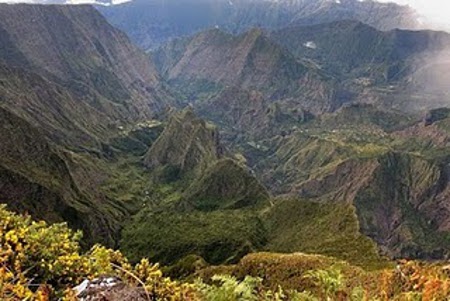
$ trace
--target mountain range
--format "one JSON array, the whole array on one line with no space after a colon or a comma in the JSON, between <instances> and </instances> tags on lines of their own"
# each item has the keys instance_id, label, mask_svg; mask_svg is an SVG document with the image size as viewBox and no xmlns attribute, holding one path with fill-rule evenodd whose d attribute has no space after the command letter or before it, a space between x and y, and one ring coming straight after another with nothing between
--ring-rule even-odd
<instances>
[{"instance_id":1,"label":"mountain range","mask_svg":"<svg viewBox=\"0 0 450 301\"><path fill-rule=\"evenodd\" d=\"M449 157L450 112L447 108L450 94L446 80L450 39L449 33L415 29L414 13L407 7L370 1L198 1L137 1L108 7L10 4L0 4L0 200L11 209L51 222L67 221L70 227L83 230L86 246L98 242L120 248L133 262L145 257L173 266L193 254L212 264L234 264L250 252L310 252L333 256L372 270L385 266L394 258L444 259L450 255ZM124 30L130 36L110 25L108 21Z\"/></svg>"},{"instance_id":2,"label":"mountain range","mask_svg":"<svg viewBox=\"0 0 450 301\"><path fill-rule=\"evenodd\" d=\"M397 28L405 28L414 29L420 27L416 12L408 6L402 6L392 3L380 3L375 1L343 0L339 1L331 0L320 0L316 1L304 0L287 0L281 1L261 0L164 0L135 0L118 6L99 7L99 9L111 23L126 32L134 42L145 49L154 49L175 38L182 36L188 36L203 30L215 27L234 34L245 32L254 27L259 27L267 29L276 29L289 26L317 24L349 19L358 20L382 30L387 30Z\"/></svg>"}]
</instances>

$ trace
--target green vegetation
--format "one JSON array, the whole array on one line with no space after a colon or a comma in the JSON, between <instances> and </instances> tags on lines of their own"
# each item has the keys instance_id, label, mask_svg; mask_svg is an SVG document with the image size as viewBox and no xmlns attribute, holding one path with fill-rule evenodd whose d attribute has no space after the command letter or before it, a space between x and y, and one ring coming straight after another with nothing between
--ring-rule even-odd
<instances>
[{"instance_id":1,"label":"green vegetation","mask_svg":"<svg viewBox=\"0 0 450 301\"><path fill-rule=\"evenodd\" d=\"M94 157L85 153L65 152L59 153L69 170L81 199L87 198L100 209L93 213L86 205L75 204L76 211L67 211L53 219L42 217L55 222L84 220L85 224L69 224L75 228L84 230L87 242L96 242L101 237L108 237L108 246L119 246L134 263L143 257L174 266L188 255L200 256L209 264L235 263L247 254L256 251L317 253L332 256L370 270L378 269L388 265L387 260L379 255L379 245L388 256L416 256L430 258L438 258L445 255L444 247L449 245L447 233L436 232L437 223L431 222L427 210L435 210L433 197L427 194L442 177L442 166L432 154L433 144L424 145L422 137L416 137L421 143L419 148L402 132L387 133L388 130L403 128L405 120L399 120L402 125L398 128L391 122L386 128L377 120L364 122L357 118L352 119L350 115L374 108L362 106L343 110L335 115L344 114L349 123L334 129L335 123L326 126L331 117L311 121L286 136L256 141L253 148L260 153L256 158L247 152L237 161L226 158L214 127L199 119L189 110L174 115L163 131L161 124L142 124L123 128L118 136L124 138L123 143L112 148L112 157ZM298 194L293 198L271 199L268 192L255 176L277 193ZM150 147L143 160L134 152L134 140ZM88 212L104 225L93 225L90 219L79 219L79 212ZM53 189L64 189L65 185L46 176L40 178L55 184ZM424 129L445 128L445 118ZM381 210L390 210L396 214L373 214ZM446 149L442 146L440 160L445 160ZM392 240L389 233L396 233L401 241ZM254 164L255 173L244 165ZM149 161L158 165L148 168ZM181 271L172 275L187 275Z\"/></svg>"},{"instance_id":2,"label":"green vegetation","mask_svg":"<svg viewBox=\"0 0 450 301\"><path fill-rule=\"evenodd\" d=\"M436 199L446 198L446 167L449 163L448 134L448 119L445 110L438 110L430 115L439 115L433 123L413 122L413 117L403 117L396 112L383 112L369 105L354 105L345 107L332 114L326 114L300 126L290 134L255 141L252 148L247 144L239 147L263 184L276 194L298 195L304 200L326 204L332 203L341 208L354 208L353 213L356 218L352 233L359 232L372 238L387 256L414 258L439 258L448 251L448 230L438 230L443 220L438 213L443 204ZM346 243L330 243L331 249L325 248L327 230L313 235L310 240L315 247L310 250L307 243L303 247L286 239L291 248L284 246L282 234L277 239L283 247L280 251L289 252L303 250L335 256L336 245L347 247ZM289 232L297 223L304 224L288 218L280 233ZM321 228L321 223L319 218L309 224L311 228ZM294 205L274 220L285 218ZM349 253L340 258L352 258L357 261L358 256L353 256ZM330 212L330 216L342 215L342 211ZM358 242L358 246L369 245ZM349 248L356 251L359 247Z\"/></svg>"},{"instance_id":3,"label":"green vegetation","mask_svg":"<svg viewBox=\"0 0 450 301\"><path fill-rule=\"evenodd\" d=\"M375 243L360 233L358 219L353 205L342 203L333 204L327 203L318 203L294 199L276 200L275 206L266 212L263 218L266 222L269 235L265 249L270 251L287 253L298 252L321 254L332 256L369 269L378 269L386 266L388 261L380 257Z\"/></svg>"},{"instance_id":4,"label":"green vegetation","mask_svg":"<svg viewBox=\"0 0 450 301\"><path fill-rule=\"evenodd\" d=\"M134 266L118 251L114 251L98 245L86 252L82 252L79 243L81 233L72 231L64 224L49 225L44 222L34 222L30 217L13 214L0 206L0 242L2 246L0 253L0 299L5 300L26 300L47 301L59 298L70 301L77 299L72 289L83 280L102 276L117 277L124 283L118 290L133 292L135 297L145 300L178 301L184 300L199 301L284 301L325 300L390 300L407 301L414 295L419 300L446 300L450 291L450 278L446 272L448 268L438 264L424 264L416 262L402 262L394 269L386 269L382 271L369 272L333 258L318 255L292 254L257 253L246 256L234 266L224 267L207 267L201 262L194 282L177 282L164 277L158 266L144 259ZM94 291L89 293L93 298L103 293ZM194 257L189 260L192 264L198 263L200 259ZM219 271L226 274L218 275L211 274Z\"/></svg>"},{"instance_id":5,"label":"green vegetation","mask_svg":"<svg viewBox=\"0 0 450 301\"><path fill-rule=\"evenodd\" d=\"M359 233L358 221L353 206L342 204L321 204L293 199L289 200L276 200L273 206L252 207L236 210L196 211L164 210L152 209L142 210L126 226L122 234L121 249L133 262L143 257L167 264L172 264L190 254L195 254L204 258L208 263L215 264L235 262L250 252L266 250L277 252L306 252L330 255L369 269L378 269L387 265L388 261L380 257L376 246L371 240Z\"/></svg>"},{"instance_id":6,"label":"green vegetation","mask_svg":"<svg viewBox=\"0 0 450 301\"><path fill-rule=\"evenodd\" d=\"M422 119L392 109L420 105L421 91L411 96L409 86L416 79L403 77L411 56L423 50L402 46L405 42L418 46L423 39L412 32L380 32L358 22L348 21L302 29L284 29L277 38L257 28L235 36L215 29L169 44L153 55L162 74L161 78L148 57L131 45L122 34L106 24L91 7L2 6L0 22L2 41L0 76L0 200L18 212L30 212L34 218L46 220L49 224L18 216L0 207L0 299L61 298L74 283L103 274L119 275L128 285L151 290L153 300L190 300L401 300L409 297L435 301L445 298L450 284L442 266L405 262L393 269L392 257L439 259L450 257L449 215L450 116L449 109L433 109ZM180 284L162 276L160 269L142 257L168 265L161 270L170 275L196 284ZM34 46L13 39L25 31L33 36ZM109 247L119 247L128 257L95 244L100 242ZM196 116L194 112L213 119L220 128ZM167 89L176 89L176 102ZM440 33L431 35L440 41L445 38ZM40 17L16 18L30 13ZM282 38L285 48L273 41Z\"/></svg>"},{"instance_id":7,"label":"green vegetation","mask_svg":"<svg viewBox=\"0 0 450 301\"><path fill-rule=\"evenodd\" d=\"M150 148L144 157L144 162L145 166L153 171L155 179L161 178L173 181L182 177L187 178L194 178L198 177L222 155L219 143L219 135L217 129L203 120L196 117L192 110L188 108L178 113L173 114L164 130L155 142Z\"/></svg>"},{"instance_id":8,"label":"green vegetation","mask_svg":"<svg viewBox=\"0 0 450 301\"><path fill-rule=\"evenodd\" d=\"M335 297L339 292L344 290L345 281L343 276L338 269L333 268L328 270L316 270L305 273L304 278L307 279L312 280L315 286L321 288L322 290L319 294L328 300L329 300Z\"/></svg>"},{"instance_id":9,"label":"green vegetation","mask_svg":"<svg viewBox=\"0 0 450 301\"><path fill-rule=\"evenodd\" d=\"M205 282L211 283L211 278L219 279L225 287L214 289L209 288L208 293L215 292L218 297L228 292L231 301L238 286L246 288L253 283L252 287L261 287L252 292L254 297L259 296L258 293L271 292L273 297L277 294L278 298L268 300L353 300L357 301L368 300L387 300L408 301L413 294L421 300L446 300L450 292L447 287L449 279L446 274L446 267L440 264L427 264L411 261L401 261L396 268L386 268L382 270L367 271L331 257L299 253L291 254L255 253L245 257L236 265L229 267L211 267L204 269L197 273ZM228 275L233 277L217 277L217 275Z\"/></svg>"},{"instance_id":10,"label":"green vegetation","mask_svg":"<svg viewBox=\"0 0 450 301\"><path fill-rule=\"evenodd\" d=\"M264 290L261 285L262 281L261 279L248 276L241 281L239 281L233 277L225 275L216 275L210 279L216 283L216 285L208 285L201 282L197 283L197 285L202 293L202 299L206 301L282 301L287 297L281 288L274 292L270 290ZM289 300L296 301L303 300L296 297L290 296Z\"/></svg>"},{"instance_id":11,"label":"green vegetation","mask_svg":"<svg viewBox=\"0 0 450 301\"><path fill-rule=\"evenodd\" d=\"M218 264L226 262L231 263L235 262L248 253L261 248L266 239L263 224L256 214L249 211L233 210L209 212L163 212L159 211L151 212L143 209L125 228L122 233L121 250L133 261L143 257L147 257L155 261L169 264L190 254L196 254L202 256L209 263Z\"/></svg>"},{"instance_id":12,"label":"green vegetation","mask_svg":"<svg viewBox=\"0 0 450 301\"><path fill-rule=\"evenodd\" d=\"M60 224L48 225L44 222L38 222L32 221L31 217L16 215L6 210L4 205L0 205L0 243L2 247L0 251L0 299L5 300L32 300L43 301L54 300L62 297L66 300L76 300L74 293L71 289L85 279L89 279L103 275L117 276L131 286L143 285L149 297L161 300L186 300L182 298L194 298L195 290L189 285L182 285L163 277L157 265L152 265L145 258L133 267L120 252L107 249L99 245L95 245L88 251L83 253L79 244L82 232L74 232L68 228L66 224Z\"/></svg>"},{"instance_id":13,"label":"green vegetation","mask_svg":"<svg viewBox=\"0 0 450 301\"><path fill-rule=\"evenodd\" d=\"M267 191L245 167L240 166L231 159L224 159L219 161L210 168L206 170L200 178L192 183L190 187L184 192L180 205L188 207L192 207L197 210L206 211L221 209L237 209L245 207L261 205L267 202L269 195Z\"/></svg>"}]
</instances>

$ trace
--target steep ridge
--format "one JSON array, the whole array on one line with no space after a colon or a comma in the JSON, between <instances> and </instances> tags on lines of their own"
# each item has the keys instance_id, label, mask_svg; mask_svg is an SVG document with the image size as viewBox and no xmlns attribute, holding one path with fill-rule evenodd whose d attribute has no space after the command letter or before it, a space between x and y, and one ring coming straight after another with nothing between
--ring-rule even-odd
<instances>
[{"instance_id":1,"label":"steep ridge","mask_svg":"<svg viewBox=\"0 0 450 301\"><path fill-rule=\"evenodd\" d=\"M384 80L389 81L398 79L408 74L404 72L412 70L398 70L402 62L415 59L428 53L436 53L450 48L450 35L444 32L395 30L383 32L358 21L350 21L346 20L330 23L308 26L298 26L285 28L271 33L271 38L288 49L298 58L308 58L317 61L320 65L334 73L338 72L342 75L355 70L370 76L377 75L372 73L384 71ZM391 70L383 70L380 65L387 65ZM397 68L397 73L392 69Z\"/></svg>"},{"instance_id":2,"label":"steep ridge","mask_svg":"<svg viewBox=\"0 0 450 301\"><path fill-rule=\"evenodd\" d=\"M197 117L191 109L187 108L180 112L173 113L163 131L144 156L143 161L155 184L174 185L174 190L178 189L180 193L171 203L169 207L173 205L181 210L202 210L206 211L222 209L238 209L242 207L251 207L269 198L268 192L256 179L252 173L243 163L232 157L230 153L226 151L220 139L217 127Z\"/></svg>"},{"instance_id":3,"label":"steep ridge","mask_svg":"<svg viewBox=\"0 0 450 301\"><path fill-rule=\"evenodd\" d=\"M274 103L286 118L284 131L300 124L295 119L303 121L308 113L317 115L336 110L348 103L369 103L385 108L415 112L441 106L448 102L449 91L445 83L445 68L450 47L450 36L443 32L395 30L383 32L357 21L338 21L338 22L302 27L296 26L269 33L256 29L234 36L216 29L205 31L188 38L174 40L151 54L162 74L185 102L192 104L203 117L210 118L222 126L227 126L225 115L233 116L238 125L245 122L250 129L256 127L244 120L236 121L236 112L251 112L254 122L268 124L266 114ZM231 109L235 112L220 111Z\"/></svg>"},{"instance_id":4,"label":"steep ridge","mask_svg":"<svg viewBox=\"0 0 450 301\"><path fill-rule=\"evenodd\" d=\"M35 218L44 219L50 222L68 222L71 227L83 230L85 237L85 242L102 242L109 245L116 244L119 224L113 222L115 218L119 219L127 214L127 208L119 206L104 196L96 192L87 185L78 181L78 172L72 168L75 154L63 150L49 143L43 134L24 120L0 108L0 137L2 142L0 148L0 198L1 202L8 204L9 208L22 212L27 212ZM93 176L88 170L82 174L85 182L90 182L86 177ZM108 210L111 206L115 207L114 212Z\"/></svg>"},{"instance_id":5,"label":"steep ridge","mask_svg":"<svg viewBox=\"0 0 450 301\"><path fill-rule=\"evenodd\" d=\"M23 4L13 5L1 4L0 9L0 21L2 48L0 52L0 59L8 65L32 71L65 88L77 99L87 104L94 110L99 111L117 119L132 120L149 117L164 106L163 96L167 96L160 84L156 70L144 53L130 43L125 35L108 24L104 18L91 6L67 6L27 5Z\"/></svg>"},{"instance_id":6,"label":"steep ridge","mask_svg":"<svg viewBox=\"0 0 450 301\"><path fill-rule=\"evenodd\" d=\"M391 257L436 259L446 257L449 249L448 230L449 221L448 204L448 112L445 108L428 113L423 122L417 122L396 112L384 112L367 105L357 105L343 108L338 111L307 123L287 137L278 137L268 140L258 140L259 152L246 148L244 154L260 179L273 193L299 197L315 202L349 204L354 206L361 233L370 237L378 244L383 253Z\"/></svg>"},{"instance_id":7,"label":"steep ridge","mask_svg":"<svg viewBox=\"0 0 450 301\"><path fill-rule=\"evenodd\" d=\"M261 247L264 241L263 232L257 210L268 205L269 193L256 179L250 170L230 157L221 144L217 129L196 116L191 109L188 108L171 116L164 130L145 155L143 161L147 168L154 185L150 196L160 200L155 204L145 204L142 209L124 229L122 233L121 247L134 261L145 254L155 260L171 263L191 254L198 254L213 263L234 262L253 250ZM230 229L223 228L230 220L236 221Z\"/></svg>"},{"instance_id":8,"label":"steep ridge","mask_svg":"<svg viewBox=\"0 0 450 301\"><path fill-rule=\"evenodd\" d=\"M293 82L303 77L307 71L305 67L298 63L287 53L267 39L261 30L255 29L236 37L217 30L210 30L196 35L187 42L183 41L176 41L167 47L171 53L173 48L182 53L178 58L173 58L173 63L164 61L163 57L167 56L164 49L155 55L155 62L160 65L163 75L169 80L206 80L229 85L238 85L245 89L262 89L269 90L271 94L280 93L281 85L287 90ZM181 51L180 44L184 46Z\"/></svg>"},{"instance_id":9,"label":"steep ridge","mask_svg":"<svg viewBox=\"0 0 450 301\"><path fill-rule=\"evenodd\" d=\"M151 147L144 158L144 165L151 170L164 169L163 173L170 173L176 178L190 173L197 177L222 156L223 150L219 142L219 134L216 128L212 125L207 123L203 120L196 117L192 110L188 108L177 114L172 115L166 127L159 137Z\"/></svg>"},{"instance_id":10,"label":"steep ridge","mask_svg":"<svg viewBox=\"0 0 450 301\"><path fill-rule=\"evenodd\" d=\"M193 37L174 41L153 53L152 57L164 77L175 90L189 103L201 102L229 87L249 91L259 91L271 102L282 101L292 106L297 106L317 113L330 110L349 100L345 97L346 93L337 87L333 78L326 76L315 67L296 60L290 53L270 40L261 29L253 29L236 37L216 29L212 29L198 34Z\"/></svg>"},{"instance_id":11,"label":"steep ridge","mask_svg":"<svg viewBox=\"0 0 450 301\"><path fill-rule=\"evenodd\" d=\"M110 116L97 110L93 110L89 105L79 101L66 90L62 87L51 82L36 73L28 72L18 68L0 65L0 77L1 87L0 91L1 99L0 105L3 109L11 111L36 125L43 130L47 137L49 137L54 141L66 145L93 147L98 146L99 138L107 136L108 130L108 124L113 124L112 116Z\"/></svg>"},{"instance_id":12,"label":"steep ridge","mask_svg":"<svg viewBox=\"0 0 450 301\"><path fill-rule=\"evenodd\" d=\"M285 47L298 59L306 59L333 75L344 89L355 96L355 101L374 103L399 110L408 111L422 111L447 105L450 91L445 83L447 76L447 70L450 47L450 35L446 32L395 30L383 32L356 21L341 21L328 24L324 24L305 27L294 27L282 29L271 34L271 38L281 45Z\"/></svg>"},{"instance_id":13,"label":"steep ridge","mask_svg":"<svg viewBox=\"0 0 450 301\"><path fill-rule=\"evenodd\" d=\"M122 223L136 208L136 197L127 197L128 190L118 194L110 185L121 179L116 170L123 160L118 154L124 151L111 146L127 133L131 135L137 133L140 147L148 148L157 133L148 121L172 100L160 82L157 72L146 55L130 43L125 35L110 25L94 8L89 6L0 5L0 108L2 116L1 139L1 199L13 209L52 222L67 221L72 228L84 230L84 243L102 242L111 246L117 244ZM140 180L140 173L130 167L128 171L132 170Z\"/></svg>"},{"instance_id":14,"label":"steep ridge","mask_svg":"<svg viewBox=\"0 0 450 301\"><path fill-rule=\"evenodd\" d=\"M344 0L340 1L320 0L300 0L294 1L286 0L278 1L236 0L232 1L224 0L173 0L167 1L149 0L136 0L125 4L107 7L97 7L107 18L110 22L130 35L134 42L146 49L154 49L175 38L192 34L216 26L233 33L242 33L255 26L270 29L275 29L295 25L309 25L349 19L358 20L382 30L387 30L395 28L409 28L413 29L419 26L417 15L411 8L390 3L381 3L373 1Z\"/></svg>"}]
</instances>

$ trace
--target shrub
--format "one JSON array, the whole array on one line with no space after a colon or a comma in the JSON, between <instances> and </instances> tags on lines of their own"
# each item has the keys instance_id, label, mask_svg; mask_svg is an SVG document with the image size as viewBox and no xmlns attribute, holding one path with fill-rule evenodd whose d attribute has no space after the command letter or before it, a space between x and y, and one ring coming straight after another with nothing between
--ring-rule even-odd
<instances>
[{"instance_id":1,"label":"shrub","mask_svg":"<svg viewBox=\"0 0 450 301\"><path fill-rule=\"evenodd\" d=\"M332 300L337 297L339 293L343 293L345 286L345 281L341 271L333 267L327 270L315 270L305 273L304 278L313 280L314 284L321 289L322 293L322 299Z\"/></svg>"},{"instance_id":2,"label":"shrub","mask_svg":"<svg viewBox=\"0 0 450 301\"><path fill-rule=\"evenodd\" d=\"M13 214L0 205L0 300L37 300L42 301L59 299L68 300L76 300L71 289L83 280L104 276L120 278L128 287L145 291L149 300L168 301L313 301L321 300L382 301L392 300L397 301L409 300L438 301L450 300L450 267L437 263L432 264L414 261L401 261L396 268L369 272L353 268L347 264L328 257L302 254L280 255L266 253L249 255L233 268L220 268L221 272L228 270L241 278L230 276L212 276L208 283L199 280L194 284L175 282L164 276L157 264L151 264L147 259L143 259L134 266L119 252L95 244L88 252L81 252L80 243L81 233L69 229L66 224L49 225L44 222L33 221L30 217ZM297 291L285 289L295 289L293 281L297 282ZM209 269L216 273L220 269Z\"/></svg>"},{"instance_id":3,"label":"shrub","mask_svg":"<svg viewBox=\"0 0 450 301\"><path fill-rule=\"evenodd\" d=\"M119 251L114 251L98 245L86 253L81 253L80 245L81 233L70 230L66 224L59 224L49 225L44 222L33 221L29 216L22 216L14 214L6 210L5 206L0 205L0 300L49 300L65 296L68 301L73 297L70 288L79 283L84 279L91 279L102 275L117 276L130 285L143 286L145 290L153 298L159 300L197 300L196 292L193 286L188 284L180 284L164 277L159 269L158 265L150 264L147 259L143 259L133 267Z\"/></svg>"},{"instance_id":4,"label":"shrub","mask_svg":"<svg viewBox=\"0 0 450 301\"><path fill-rule=\"evenodd\" d=\"M202 300L207 301L285 301L289 300L292 301L315 300L313 299L302 299L302 294L293 292L291 293L285 293L280 286L277 291L267 290L262 284L262 279L260 278L248 276L241 281L239 281L234 277L226 275L217 275L212 277L214 284L210 285L202 282L197 282L197 286L201 292Z\"/></svg>"}]
</instances>

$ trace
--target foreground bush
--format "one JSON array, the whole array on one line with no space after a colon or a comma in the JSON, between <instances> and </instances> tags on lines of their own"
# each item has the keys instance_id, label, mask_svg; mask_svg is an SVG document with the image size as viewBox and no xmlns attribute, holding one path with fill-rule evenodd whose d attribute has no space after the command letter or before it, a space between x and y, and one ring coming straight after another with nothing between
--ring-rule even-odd
<instances>
[{"instance_id":1,"label":"foreground bush","mask_svg":"<svg viewBox=\"0 0 450 301\"><path fill-rule=\"evenodd\" d=\"M202 299L205 301L319 301L309 292L303 292L301 293L294 291L285 292L280 286L276 291L269 290L262 286L262 278L247 276L242 281L238 281L235 277L224 275L219 276L213 276L212 280L216 283L212 285L205 284L199 281L196 285L201 292Z\"/></svg>"},{"instance_id":2,"label":"foreground bush","mask_svg":"<svg viewBox=\"0 0 450 301\"><path fill-rule=\"evenodd\" d=\"M152 265L145 259L133 267L120 252L110 250L101 246L94 246L88 253L82 253L79 244L81 233L72 231L64 224L48 225L44 222L35 222L30 217L17 215L6 210L4 205L0 205L0 300L51 300L64 297L68 300L75 299L70 289L85 279L91 279L103 275L116 276L131 285L143 287L152 300L193 300L197 298L194 288L190 285L177 283L163 276L157 265Z\"/></svg>"},{"instance_id":3,"label":"foreground bush","mask_svg":"<svg viewBox=\"0 0 450 301\"><path fill-rule=\"evenodd\" d=\"M377 301L404 300L439 301L450 300L450 266L412 261L402 261L395 268L369 272L329 257L303 254L292 254L288 255L264 253L247 255L238 265L217 270L209 269L216 273L226 272L231 275L203 277L204 281L197 280L194 284L176 282L164 277L159 267L144 259L134 266L119 252L97 245L87 252L82 253L79 244L81 233L72 231L64 224L49 225L44 222L35 222L30 217L13 214L0 205L0 300L76 300L72 288L84 280L104 276L114 276L120 278L128 288L139 288L144 300L157 301L317 301L321 300L340 301Z\"/></svg>"},{"instance_id":4,"label":"foreground bush","mask_svg":"<svg viewBox=\"0 0 450 301\"><path fill-rule=\"evenodd\" d=\"M211 284L210 278L216 278L215 274L225 274L235 276L231 279L259 279L253 291L261 300L285 300L378 301L450 301L450 266L443 263L429 263L417 261L401 261L397 264L383 270L367 271L327 256L297 253L291 254L255 253L245 256L236 266L210 267L196 273L206 282ZM215 285L206 290L209 296L216 294L217 300L236 301L235 292L255 282L244 281L235 283L229 279L225 282L219 281L211 282ZM265 299L255 293L263 294L270 291L277 292L280 299ZM225 294L230 299L222 299ZM206 300L214 300L213 297Z\"/></svg>"}]
</instances>

